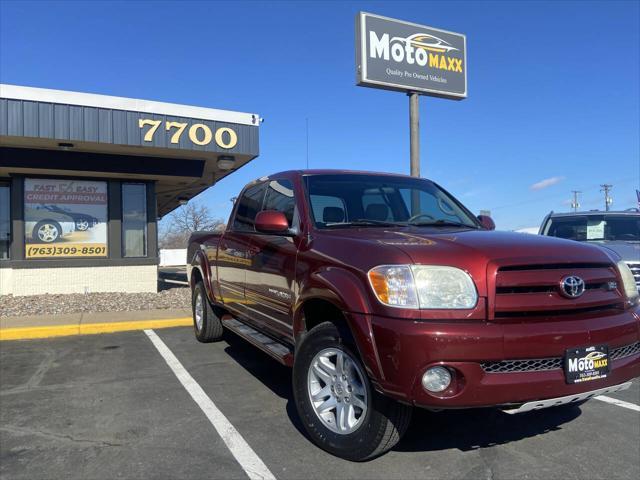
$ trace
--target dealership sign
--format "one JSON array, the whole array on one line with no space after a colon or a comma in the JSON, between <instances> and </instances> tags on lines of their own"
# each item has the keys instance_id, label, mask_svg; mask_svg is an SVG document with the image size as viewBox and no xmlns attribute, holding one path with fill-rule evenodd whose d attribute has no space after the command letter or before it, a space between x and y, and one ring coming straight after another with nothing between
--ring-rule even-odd
<instances>
[{"instance_id":1,"label":"dealership sign","mask_svg":"<svg viewBox=\"0 0 640 480\"><path fill-rule=\"evenodd\" d=\"M362 12L356 17L356 52L357 84L363 86L412 92L453 99L462 99L467 97L466 37L460 34Z\"/></svg>"}]
</instances>

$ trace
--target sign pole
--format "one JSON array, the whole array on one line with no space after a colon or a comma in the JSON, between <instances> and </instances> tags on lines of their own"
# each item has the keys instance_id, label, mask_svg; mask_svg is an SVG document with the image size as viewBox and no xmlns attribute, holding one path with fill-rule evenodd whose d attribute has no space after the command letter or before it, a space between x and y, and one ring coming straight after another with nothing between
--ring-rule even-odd
<instances>
[{"instance_id":1,"label":"sign pole","mask_svg":"<svg viewBox=\"0 0 640 480\"><path fill-rule=\"evenodd\" d=\"M409 95L410 138L410 175L413 177L420 177L419 126L419 93L411 92L407 94ZM421 212L420 205L419 191L414 189L411 196L411 216L417 215Z\"/></svg>"},{"instance_id":2,"label":"sign pole","mask_svg":"<svg viewBox=\"0 0 640 480\"><path fill-rule=\"evenodd\" d=\"M408 92L410 107L410 175L414 177L420 177L420 162L419 127L419 96L417 92Z\"/></svg>"}]
</instances>

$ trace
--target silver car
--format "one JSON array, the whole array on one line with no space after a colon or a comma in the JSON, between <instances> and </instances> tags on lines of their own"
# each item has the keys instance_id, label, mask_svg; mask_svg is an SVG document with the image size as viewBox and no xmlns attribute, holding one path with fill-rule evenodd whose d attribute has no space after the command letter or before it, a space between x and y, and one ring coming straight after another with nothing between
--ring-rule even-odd
<instances>
[{"instance_id":1,"label":"silver car","mask_svg":"<svg viewBox=\"0 0 640 480\"><path fill-rule=\"evenodd\" d=\"M540 235L552 236L579 241L593 242L618 254L628 265L634 276L637 286L640 291L640 209L630 209L623 211L597 211L566 213L549 213L543 221L539 231Z\"/></svg>"}]
</instances>

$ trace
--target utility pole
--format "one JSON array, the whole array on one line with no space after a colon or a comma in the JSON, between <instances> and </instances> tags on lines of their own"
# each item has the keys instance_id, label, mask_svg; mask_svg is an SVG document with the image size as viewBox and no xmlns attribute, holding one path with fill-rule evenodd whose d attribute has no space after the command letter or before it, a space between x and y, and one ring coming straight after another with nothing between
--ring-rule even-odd
<instances>
[{"instance_id":1,"label":"utility pole","mask_svg":"<svg viewBox=\"0 0 640 480\"><path fill-rule=\"evenodd\" d=\"M571 204L572 209L573 207L574 212L578 212L577 211L580 206L580 204L578 201L578 195L583 192L579 191L572 191L573 195L573 200Z\"/></svg>"},{"instance_id":2,"label":"utility pole","mask_svg":"<svg viewBox=\"0 0 640 480\"><path fill-rule=\"evenodd\" d=\"M600 184L601 190L599 191L604 192L605 196L605 210L608 211L610 210L610 206L613 202L613 200L610 196L609 193L613 186L614 185L606 184L602 184L601 186Z\"/></svg>"}]
</instances>

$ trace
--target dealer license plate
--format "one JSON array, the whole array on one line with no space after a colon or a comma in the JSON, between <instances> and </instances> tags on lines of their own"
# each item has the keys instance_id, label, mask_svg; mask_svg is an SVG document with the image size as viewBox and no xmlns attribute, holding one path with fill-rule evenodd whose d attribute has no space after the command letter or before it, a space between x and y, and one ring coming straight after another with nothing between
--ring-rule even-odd
<instances>
[{"instance_id":1,"label":"dealer license plate","mask_svg":"<svg viewBox=\"0 0 640 480\"><path fill-rule=\"evenodd\" d=\"M565 367L565 372L566 382L570 384L585 382L606 378L610 370L610 362L607 344L566 350L564 369Z\"/></svg>"}]
</instances>

